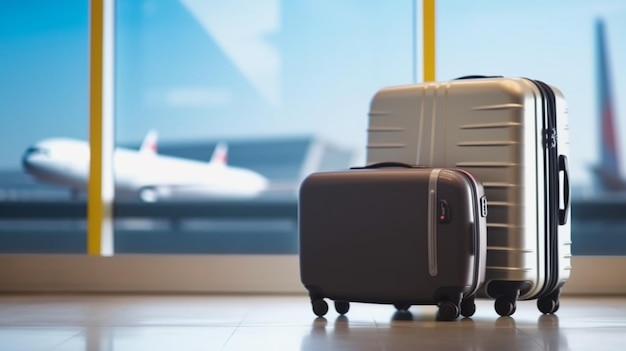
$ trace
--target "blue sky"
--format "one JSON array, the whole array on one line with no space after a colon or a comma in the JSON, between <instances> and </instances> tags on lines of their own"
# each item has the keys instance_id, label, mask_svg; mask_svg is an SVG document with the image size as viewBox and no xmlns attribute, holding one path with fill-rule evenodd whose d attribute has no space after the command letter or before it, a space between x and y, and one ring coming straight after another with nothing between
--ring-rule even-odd
<instances>
[{"instance_id":1,"label":"blue sky","mask_svg":"<svg viewBox=\"0 0 626 351\"><path fill-rule=\"evenodd\" d=\"M87 18L88 4L84 1L71 1L57 2L28 0L16 2L1 2L0 7L0 120L0 168L18 168L21 154L29 144L38 139L54 135L64 135L83 138L87 137L88 122L86 118L88 105L87 100L88 96L87 63L88 58L87 39Z\"/></svg>"},{"instance_id":2,"label":"blue sky","mask_svg":"<svg viewBox=\"0 0 626 351\"><path fill-rule=\"evenodd\" d=\"M151 128L157 129L163 140L268 137L298 134L316 134L345 146L364 150L369 102L376 91L383 86L411 83L413 78L412 47L412 0L370 2L347 0L291 1L144 0L117 2L116 134L119 141L138 141ZM437 7L437 79L448 79L467 74L493 74L539 78L560 88L569 102L573 182L589 182L587 167L596 160L596 103L594 73L593 22L597 15L605 18L613 77L614 98L620 134L625 136L626 70L619 62L626 62L626 46L617 36L626 32L626 4L619 1L480 1L464 2L439 0ZM88 2L82 1L53 2L32 0L0 4L0 105L2 109L0 121L0 169L19 167L20 154L29 144L52 135L87 139ZM626 165L626 140L622 144L622 164Z\"/></svg>"}]
</instances>

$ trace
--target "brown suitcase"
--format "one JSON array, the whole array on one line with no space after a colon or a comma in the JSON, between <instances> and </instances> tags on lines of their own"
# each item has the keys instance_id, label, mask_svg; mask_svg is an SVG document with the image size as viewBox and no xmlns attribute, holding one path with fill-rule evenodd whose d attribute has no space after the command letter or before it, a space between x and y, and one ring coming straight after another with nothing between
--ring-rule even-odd
<instances>
[{"instance_id":1,"label":"brown suitcase","mask_svg":"<svg viewBox=\"0 0 626 351\"><path fill-rule=\"evenodd\" d=\"M468 172L456 169L406 167L400 164L379 164L371 168L353 169L344 171L315 173L307 177L301 185L299 203L300 269L302 282L310 294L314 313L319 316L325 315L329 308L324 298L334 300L337 313L344 314L349 310L349 302L393 304L398 309L406 309L413 305L433 304L439 306L438 319L451 321L461 315L468 317L475 312L474 295L484 279L486 248L486 201L482 185Z\"/></svg>"}]
</instances>

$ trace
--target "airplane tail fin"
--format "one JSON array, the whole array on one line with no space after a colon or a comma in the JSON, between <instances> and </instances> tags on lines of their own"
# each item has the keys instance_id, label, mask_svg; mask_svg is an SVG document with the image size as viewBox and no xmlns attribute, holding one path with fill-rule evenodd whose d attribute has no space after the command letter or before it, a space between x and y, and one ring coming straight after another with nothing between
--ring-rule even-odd
<instances>
[{"instance_id":1,"label":"airplane tail fin","mask_svg":"<svg viewBox=\"0 0 626 351\"><path fill-rule=\"evenodd\" d=\"M600 164L596 170L596 182L599 187L605 190L614 190L623 186L626 190L626 182L621 181L618 150L615 121L608 59L604 27L604 23L601 19L597 19L595 24L596 58L597 69L598 111L600 115L599 142L601 155Z\"/></svg>"},{"instance_id":2,"label":"airplane tail fin","mask_svg":"<svg viewBox=\"0 0 626 351\"><path fill-rule=\"evenodd\" d=\"M217 165L226 165L228 161L228 148L226 143L221 142L216 145L216 146L213 152L212 156L210 160L210 164Z\"/></svg>"},{"instance_id":3,"label":"airplane tail fin","mask_svg":"<svg viewBox=\"0 0 626 351\"><path fill-rule=\"evenodd\" d=\"M158 137L158 133L154 130L150 130L146 135L140 147L139 152L142 154L156 154L158 150L158 144L157 146Z\"/></svg>"}]
</instances>

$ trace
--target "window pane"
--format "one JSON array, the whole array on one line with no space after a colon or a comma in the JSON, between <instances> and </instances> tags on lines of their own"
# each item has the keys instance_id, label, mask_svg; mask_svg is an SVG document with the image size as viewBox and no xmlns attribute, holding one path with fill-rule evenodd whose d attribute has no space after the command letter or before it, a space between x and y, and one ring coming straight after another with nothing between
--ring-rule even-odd
<instances>
[{"instance_id":1,"label":"window pane","mask_svg":"<svg viewBox=\"0 0 626 351\"><path fill-rule=\"evenodd\" d=\"M117 198L115 252L238 253L297 254L297 189L302 178L313 171L346 168L364 163L368 103L379 87L412 82L414 70L413 2L409 0L392 2L334 1L252 1L145 0L117 2L116 136L118 148L116 169ZM229 166L243 171L226 172Z\"/></svg>"},{"instance_id":2,"label":"window pane","mask_svg":"<svg viewBox=\"0 0 626 351\"><path fill-rule=\"evenodd\" d=\"M56 2L31 0L15 2L3 2L0 6L0 77L0 104L2 111L0 122L0 214L0 252L5 253L85 253L85 201L73 202L71 187L52 185L68 179L60 179L59 173L87 173L77 156L83 156L84 145L67 140L74 139L86 142L88 135L88 1Z\"/></svg>"}]
</instances>

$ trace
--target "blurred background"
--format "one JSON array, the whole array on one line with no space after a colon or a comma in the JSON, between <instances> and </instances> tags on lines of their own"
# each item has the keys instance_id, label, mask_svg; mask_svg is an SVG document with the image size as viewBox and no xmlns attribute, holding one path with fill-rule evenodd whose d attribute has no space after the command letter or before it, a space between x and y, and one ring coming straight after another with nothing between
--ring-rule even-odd
<instances>
[{"instance_id":1,"label":"blurred background","mask_svg":"<svg viewBox=\"0 0 626 351\"><path fill-rule=\"evenodd\" d=\"M311 172L359 166L364 162L369 103L378 89L386 86L421 82L418 7L414 0L386 2L340 1L263 1L140 0L115 2L115 142L120 160L116 162L115 253L240 254L297 254L296 208L298 183ZM445 80L472 74L532 77L560 88L568 101L571 150L570 163L573 194L572 221L574 255L626 255L625 222L619 217L626 209L625 184L620 164L626 163L624 110L626 85L626 45L619 35L626 32L626 4L621 1L529 1L509 2L437 2L437 80ZM0 3L0 206L0 253L86 253L85 187L88 160L89 52L89 2L81 0L58 2L30 0Z\"/></svg>"}]
</instances>

